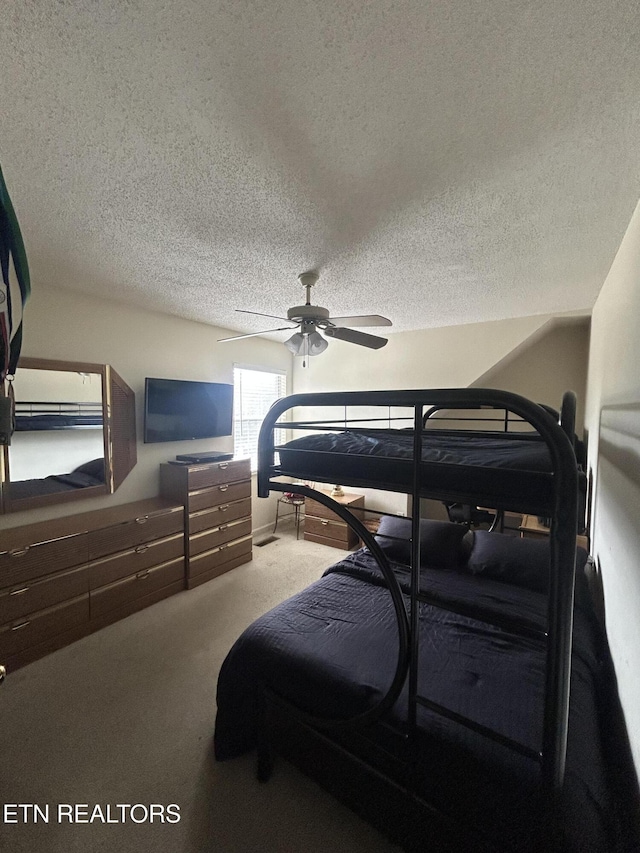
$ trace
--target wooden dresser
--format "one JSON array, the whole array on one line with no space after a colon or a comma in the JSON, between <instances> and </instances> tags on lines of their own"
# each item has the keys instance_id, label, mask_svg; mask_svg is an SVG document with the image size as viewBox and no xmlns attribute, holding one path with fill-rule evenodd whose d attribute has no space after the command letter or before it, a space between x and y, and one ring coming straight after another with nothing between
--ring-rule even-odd
<instances>
[{"instance_id":1,"label":"wooden dresser","mask_svg":"<svg viewBox=\"0 0 640 853\"><path fill-rule=\"evenodd\" d=\"M341 519L322 504L312 499L307 498L305 502L305 539L345 550L349 550L355 547L359 541L357 534ZM364 507L364 495L345 493L342 495L331 499L353 511ZM361 521L364 513L353 512Z\"/></svg>"},{"instance_id":2,"label":"wooden dresser","mask_svg":"<svg viewBox=\"0 0 640 853\"><path fill-rule=\"evenodd\" d=\"M185 551L187 558L187 587L192 588L252 559L252 537L250 460L244 459L202 464L181 464L165 463L160 466L161 493L165 498L185 504Z\"/></svg>"},{"instance_id":3,"label":"wooden dresser","mask_svg":"<svg viewBox=\"0 0 640 853\"><path fill-rule=\"evenodd\" d=\"M149 499L2 531L0 551L0 662L10 671L185 588L183 506L161 499Z\"/></svg>"}]
</instances>

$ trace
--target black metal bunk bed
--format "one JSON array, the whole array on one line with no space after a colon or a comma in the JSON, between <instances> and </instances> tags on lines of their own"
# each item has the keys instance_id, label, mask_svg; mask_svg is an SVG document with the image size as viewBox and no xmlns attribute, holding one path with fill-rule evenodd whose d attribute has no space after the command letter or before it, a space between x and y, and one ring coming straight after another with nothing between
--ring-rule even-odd
<instances>
[{"instance_id":1,"label":"black metal bunk bed","mask_svg":"<svg viewBox=\"0 0 640 853\"><path fill-rule=\"evenodd\" d=\"M515 850L567 849L563 823L567 815L563 806L569 710L579 494L584 494L585 478L576 460L574 434L575 396L570 392L564 395L559 424L551 412L517 395L487 388L374 392L347 392L294 395L275 404L262 425L259 446L258 496L265 497L272 491L295 491L324 504L353 528L377 563L386 595L390 594L395 618L397 653L386 691L373 691L377 699L337 714L321 707L317 712L285 697L276 680L262 685L258 732L259 778L269 778L272 748L288 756L409 849L421 849L427 832L434 849ZM550 568L545 619L530 622L461 600L447 602L422 579L420 497L536 514L551 519L549 543ZM419 691L421 609L425 605L517 633L528 642L546 644L541 745L535 749L430 699ZM420 770L415 759L419 717L425 710L539 766L539 783L530 802L535 824L513 836L514 826L494 843L491 829L478 833L477 822L469 832L427 801L421 790ZM301 480L349 485L405 493L411 496L410 572L404 580L362 520ZM476 409L486 407L510 411L531 425L534 433L495 436L484 431L466 431L444 447L441 434L434 445L423 420L428 409ZM343 421L281 421L285 412L309 408L345 407ZM356 427L346 424L346 411L358 407L388 407L388 429L372 428L367 419L355 419ZM308 437L276 445L273 432L284 429L310 431ZM401 696L406 717L402 725L389 724L389 713ZM396 429L399 408L413 410L411 428ZM378 728L375 743L359 737L374 725Z\"/></svg>"},{"instance_id":2,"label":"black metal bunk bed","mask_svg":"<svg viewBox=\"0 0 640 853\"><path fill-rule=\"evenodd\" d=\"M103 414L101 401L85 402L50 402L16 401L15 408L15 431L64 430L90 428L103 428Z\"/></svg>"}]
</instances>

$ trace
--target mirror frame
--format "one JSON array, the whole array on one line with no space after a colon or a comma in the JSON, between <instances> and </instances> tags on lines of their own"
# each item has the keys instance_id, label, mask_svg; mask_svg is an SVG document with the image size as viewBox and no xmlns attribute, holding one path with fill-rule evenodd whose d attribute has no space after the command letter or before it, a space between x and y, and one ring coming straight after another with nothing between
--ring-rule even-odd
<instances>
[{"instance_id":1,"label":"mirror frame","mask_svg":"<svg viewBox=\"0 0 640 853\"><path fill-rule=\"evenodd\" d=\"M10 481L9 446L4 445L0 459L0 512L7 513L23 511L111 494L115 491L136 463L135 394L109 365L85 362L77 362L26 357L20 357L17 370L23 368L43 370L92 373L100 374L102 386L103 442L104 449L105 485L83 487L68 491L10 500ZM123 449L119 448L120 443L124 445ZM114 399L116 393L119 399Z\"/></svg>"}]
</instances>

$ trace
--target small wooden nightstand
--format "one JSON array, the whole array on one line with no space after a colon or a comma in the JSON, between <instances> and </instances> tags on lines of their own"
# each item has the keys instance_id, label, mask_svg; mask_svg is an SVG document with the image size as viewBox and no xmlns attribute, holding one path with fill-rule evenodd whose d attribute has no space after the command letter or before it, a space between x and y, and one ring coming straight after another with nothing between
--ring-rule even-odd
<instances>
[{"instance_id":1,"label":"small wooden nightstand","mask_svg":"<svg viewBox=\"0 0 640 853\"><path fill-rule=\"evenodd\" d=\"M519 528L521 537L524 538L544 538L549 536L550 532L550 528L539 522L537 516L524 514L522 518L522 522ZM589 541L587 536L577 535L576 540L577 546L589 551Z\"/></svg>"},{"instance_id":2,"label":"small wooden nightstand","mask_svg":"<svg viewBox=\"0 0 640 853\"><path fill-rule=\"evenodd\" d=\"M322 504L307 497L305 507L305 528L304 539L349 551L359 543L358 536L346 523ZM342 496L331 498L343 506L353 510L364 508L364 496L346 492ZM354 512L361 521L363 513ZM324 493L330 495L329 490Z\"/></svg>"}]
</instances>

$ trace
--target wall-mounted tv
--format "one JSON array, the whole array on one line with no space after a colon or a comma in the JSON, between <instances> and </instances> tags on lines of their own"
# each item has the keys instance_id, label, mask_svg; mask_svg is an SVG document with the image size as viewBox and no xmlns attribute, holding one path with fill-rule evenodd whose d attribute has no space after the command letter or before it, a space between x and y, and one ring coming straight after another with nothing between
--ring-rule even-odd
<instances>
[{"instance_id":1,"label":"wall-mounted tv","mask_svg":"<svg viewBox=\"0 0 640 853\"><path fill-rule=\"evenodd\" d=\"M233 385L200 381L145 378L144 443L164 442L206 438L231 435L233 414Z\"/></svg>"}]
</instances>

